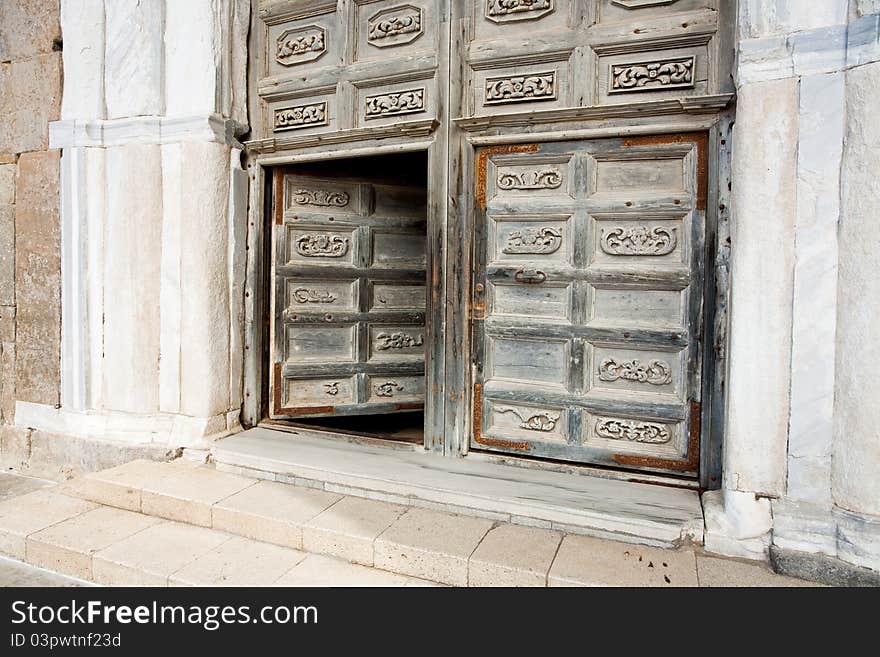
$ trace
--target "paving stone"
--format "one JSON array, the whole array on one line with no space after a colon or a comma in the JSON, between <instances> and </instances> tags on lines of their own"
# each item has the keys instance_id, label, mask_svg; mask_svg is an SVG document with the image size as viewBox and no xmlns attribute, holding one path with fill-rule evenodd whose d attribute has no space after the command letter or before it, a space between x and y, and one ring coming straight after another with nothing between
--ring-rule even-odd
<instances>
[{"instance_id":1,"label":"paving stone","mask_svg":"<svg viewBox=\"0 0 880 657\"><path fill-rule=\"evenodd\" d=\"M87 580L93 580L92 557L94 553L160 522L160 519L110 507L100 507L30 535L27 540L27 562L60 573Z\"/></svg>"},{"instance_id":2,"label":"paving stone","mask_svg":"<svg viewBox=\"0 0 880 657\"><path fill-rule=\"evenodd\" d=\"M212 526L212 505L254 485L254 480L235 475L216 471L212 468L195 465L188 462L179 461L163 465L163 473L161 477L144 485L141 495L141 509L143 513L206 527Z\"/></svg>"},{"instance_id":3,"label":"paving stone","mask_svg":"<svg viewBox=\"0 0 880 657\"><path fill-rule=\"evenodd\" d=\"M575 535L565 535L549 573L548 582L550 586L621 586L638 587L659 586L682 587L697 585L696 560L693 552L685 550L669 550Z\"/></svg>"},{"instance_id":4,"label":"paving stone","mask_svg":"<svg viewBox=\"0 0 880 657\"><path fill-rule=\"evenodd\" d=\"M278 586L305 587L311 586L320 587L391 587L431 585L412 578L359 565L322 555L310 555L274 583Z\"/></svg>"},{"instance_id":5,"label":"paving stone","mask_svg":"<svg viewBox=\"0 0 880 657\"><path fill-rule=\"evenodd\" d=\"M55 485L53 481L10 473L0 473L0 502L14 497L18 497L31 492Z\"/></svg>"},{"instance_id":6,"label":"paving stone","mask_svg":"<svg viewBox=\"0 0 880 657\"><path fill-rule=\"evenodd\" d=\"M229 534L205 528L169 521L162 521L93 555L93 569L94 579L98 584L134 586L167 586L170 576L201 556L206 554L231 538Z\"/></svg>"},{"instance_id":7,"label":"paving stone","mask_svg":"<svg viewBox=\"0 0 880 657\"><path fill-rule=\"evenodd\" d=\"M63 488L71 494L103 504L133 511L141 511L141 490L166 474L165 464L159 462L142 459L138 459L125 464L90 474L66 483Z\"/></svg>"},{"instance_id":8,"label":"paving stone","mask_svg":"<svg viewBox=\"0 0 880 657\"><path fill-rule=\"evenodd\" d=\"M250 538L297 549L302 549L302 525L341 499L341 495L313 489L301 488L270 481L261 481L217 504L212 509L213 527Z\"/></svg>"},{"instance_id":9,"label":"paving stone","mask_svg":"<svg viewBox=\"0 0 880 657\"><path fill-rule=\"evenodd\" d=\"M66 587L85 586L85 582L59 575L31 565L0 556L0 587Z\"/></svg>"},{"instance_id":10,"label":"paving stone","mask_svg":"<svg viewBox=\"0 0 880 657\"><path fill-rule=\"evenodd\" d=\"M170 581L171 585L188 586L270 586L308 556L306 553L296 550L236 536L196 559L171 576Z\"/></svg>"},{"instance_id":11,"label":"paving stone","mask_svg":"<svg viewBox=\"0 0 880 657\"><path fill-rule=\"evenodd\" d=\"M426 509L414 508L408 511L376 539L374 562L376 567L396 572L456 586L467 586L468 560L480 541L493 526L493 521L471 517L452 515Z\"/></svg>"},{"instance_id":12,"label":"paving stone","mask_svg":"<svg viewBox=\"0 0 880 657\"><path fill-rule=\"evenodd\" d=\"M355 497L346 497L334 504L307 523L303 525L303 548L309 552L328 554L356 563L371 566L374 562L374 540L407 510L405 506Z\"/></svg>"},{"instance_id":13,"label":"paving stone","mask_svg":"<svg viewBox=\"0 0 880 657\"><path fill-rule=\"evenodd\" d=\"M699 584L705 587L816 587L821 585L817 583L776 574L767 565L755 563L747 563L730 559L719 558L697 555L696 559Z\"/></svg>"},{"instance_id":14,"label":"paving stone","mask_svg":"<svg viewBox=\"0 0 880 657\"><path fill-rule=\"evenodd\" d=\"M96 508L98 506L85 500L58 494L51 488L46 488L0 502L0 553L22 560L26 558L26 540L27 536L58 523Z\"/></svg>"},{"instance_id":15,"label":"paving stone","mask_svg":"<svg viewBox=\"0 0 880 657\"><path fill-rule=\"evenodd\" d=\"M514 525L504 524L493 528L483 539L469 560L468 586L547 586L547 575L563 536L559 532Z\"/></svg>"}]
</instances>

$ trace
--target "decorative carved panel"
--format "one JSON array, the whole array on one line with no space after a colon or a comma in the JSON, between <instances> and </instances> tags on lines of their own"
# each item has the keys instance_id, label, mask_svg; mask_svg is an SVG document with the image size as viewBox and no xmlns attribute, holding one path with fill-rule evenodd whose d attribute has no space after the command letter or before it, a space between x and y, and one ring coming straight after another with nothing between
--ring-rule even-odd
<instances>
[{"instance_id":1,"label":"decorative carved panel","mask_svg":"<svg viewBox=\"0 0 880 657\"><path fill-rule=\"evenodd\" d=\"M319 303L332 303L338 297L328 290L319 290L304 288L297 288L293 293L293 297L296 302L300 304Z\"/></svg>"},{"instance_id":2,"label":"decorative carved panel","mask_svg":"<svg viewBox=\"0 0 880 657\"><path fill-rule=\"evenodd\" d=\"M403 391L404 387L395 381L388 381L381 384L376 384L374 388L375 392L378 397L393 397L396 392Z\"/></svg>"},{"instance_id":3,"label":"decorative carved panel","mask_svg":"<svg viewBox=\"0 0 880 657\"><path fill-rule=\"evenodd\" d=\"M365 118L370 119L396 115L421 112L425 112L425 88L380 94L365 97Z\"/></svg>"},{"instance_id":4,"label":"decorative carved panel","mask_svg":"<svg viewBox=\"0 0 880 657\"><path fill-rule=\"evenodd\" d=\"M376 335L377 345L374 347L378 350L405 349L424 345L424 340L423 335L419 334L415 336L401 332L393 333L380 333Z\"/></svg>"},{"instance_id":5,"label":"decorative carved panel","mask_svg":"<svg viewBox=\"0 0 880 657\"><path fill-rule=\"evenodd\" d=\"M368 43L379 48L391 47L410 43L423 34L423 13L421 8L410 5L402 5L381 11L370 18L368 24Z\"/></svg>"},{"instance_id":6,"label":"decorative carved panel","mask_svg":"<svg viewBox=\"0 0 880 657\"><path fill-rule=\"evenodd\" d=\"M689 88L694 87L695 56L667 59L649 62L610 65L610 86L608 93L616 93L659 90L664 89Z\"/></svg>"},{"instance_id":7,"label":"decorative carved panel","mask_svg":"<svg viewBox=\"0 0 880 657\"><path fill-rule=\"evenodd\" d=\"M496 406L495 409L497 413L511 413L517 416L520 420L520 428L533 431L550 432L554 430L561 414L555 413L543 412L530 415L521 413L518 409L511 407Z\"/></svg>"},{"instance_id":8,"label":"decorative carved panel","mask_svg":"<svg viewBox=\"0 0 880 657\"><path fill-rule=\"evenodd\" d=\"M485 18L489 20L498 23L533 20L539 19L554 11L554 0L486 0Z\"/></svg>"},{"instance_id":9,"label":"decorative carved panel","mask_svg":"<svg viewBox=\"0 0 880 657\"><path fill-rule=\"evenodd\" d=\"M674 228L655 227L650 229L641 226L630 228L603 229L600 244L602 251L610 255L641 256L662 256L670 253L676 248L676 232Z\"/></svg>"},{"instance_id":10,"label":"decorative carved panel","mask_svg":"<svg viewBox=\"0 0 880 657\"><path fill-rule=\"evenodd\" d=\"M505 190L523 190L546 189L555 189L561 186L563 178L561 173L556 167L546 167L537 169L524 171L520 173L500 171L498 175L497 184L500 189Z\"/></svg>"},{"instance_id":11,"label":"decorative carved panel","mask_svg":"<svg viewBox=\"0 0 880 657\"><path fill-rule=\"evenodd\" d=\"M614 440L626 440L634 442L653 444L661 444L669 442L672 436L667 427L657 423L611 418L600 418L596 418L595 429L596 436Z\"/></svg>"},{"instance_id":12,"label":"decorative carved panel","mask_svg":"<svg viewBox=\"0 0 880 657\"><path fill-rule=\"evenodd\" d=\"M334 396L338 395L339 391L339 382L332 382L330 383L324 384L324 390L327 395Z\"/></svg>"},{"instance_id":13,"label":"decorative carved panel","mask_svg":"<svg viewBox=\"0 0 880 657\"><path fill-rule=\"evenodd\" d=\"M292 191L293 202L299 205L327 207L344 207L348 205L350 200L348 193L341 191L337 191L318 189L311 189L302 188Z\"/></svg>"},{"instance_id":14,"label":"decorative carved panel","mask_svg":"<svg viewBox=\"0 0 880 657\"><path fill-rule=\"evenodd\" d=\"M550 100L557 98L556 81L556 71L513 76L491 77L487 78L484 99L484 105Z\"/></svg>"},{"instance_id":15,"label":"decorative carved panel","mask_svg":"<svg viewBox=\"0 0 880 657\"><path fill-rule=\"evenodd\" d=\"M309 26L286 31L281 34L276 41L275 60L283 66L291 66L316 60L326 52L327 46L327 36L324 28L317 26Z\"/></svg>"},{"instance_id":16,"label":"decorative carved panel","mask_svg":"<svg viewBox=\"0 0 880 657\"><path fill-rule=\"evenodd\" d=\"M307 234L301 236L296 240L295 245L296 251L301 255L308 257L342 257L348 252L349 246L349 239L341 237L337 235L325 234Z\"/></svg>"},{"instance_id":17,"label":"decorative carved panel","mask_svg":"<svg viewBox=\"0 0 880 657\"><path fill-rule=\"evenodd\" d=\"M274 110L274 132L314 127L328 124L327 103L322 101L320 102Z\"/></svg>"},{"instance_id":18,"label":"decorative carved panel","mask_svg":"<svg viewBox=\"0 0 880 657\"><path fill-rule=\"evenodd\" d=\"M501 251L506 254L550 254L558 250L562 241L562 235L559 230L549 227L541 227L539 228L525 228L513 231L509 235L507 244Z\"/></svg>"},{"instance_id":19,"label":"decorative carved panel","mask_svg":"<svg viewBox=\"0 0 880 657\"><path fill-rule=\"evenodd\" d=\"M665 385L670 383L672 379L670 365L664 361L655 359L644 365L637 359L622 361L618 361L612 358L606 358L600 364L598 370L600 380L609 382L621 379L655 385Z\"/></svg>"}]
</instances>

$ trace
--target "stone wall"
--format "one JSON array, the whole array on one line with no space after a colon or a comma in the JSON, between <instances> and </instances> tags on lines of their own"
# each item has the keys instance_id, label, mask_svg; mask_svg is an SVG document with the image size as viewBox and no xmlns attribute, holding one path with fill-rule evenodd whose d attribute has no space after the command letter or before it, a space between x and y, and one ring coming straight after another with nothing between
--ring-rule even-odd
<instances>
[{"instance_id":1,"label":"stone wall","mask_svg":"<svg viewBox=\"0 0 880 657\"><path fill-rule=\"evenodd\" d=\"M61 248L59 196L60 153L49 150L49 122L59 118L62 95L62 47L59 0L6 0L0 4L0 424L0 452L15 451L16 440L8 430L14 419L16 399L54 406L60 402Z\"/></svg>"}]
</instances>

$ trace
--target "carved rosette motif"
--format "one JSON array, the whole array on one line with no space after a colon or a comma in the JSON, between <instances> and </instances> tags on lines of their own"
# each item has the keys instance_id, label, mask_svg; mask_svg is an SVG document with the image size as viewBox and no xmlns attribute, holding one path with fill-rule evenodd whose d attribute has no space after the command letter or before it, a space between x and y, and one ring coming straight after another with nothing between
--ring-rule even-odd
<instances>
[{"instance_id":1,"label":"carved rosette motif","mask_svg":"<svg viewBox=\"0 0 880 657\"><path fill-rule=\"evenodd\" d=\"M275 110L274 115L274 131L278 132L280 131L307 128L322 125L328 125L326 102L321 102Z\"/></svg>"},{"instance_id":2,"label":"carved rosette motif","mask_svg":"<svg viewBox=\"0 0 880 657\"><path fill-rule=\"evenodd\" d=\"M508 243L501 251L506 254L550 254L558 250L562 241L562 235L560 231L551 227L542 227L538 228L524 228L520 230L512 231L508 237Z\"/></svg>"},{"instance_id":3,"label":"carved rosette motif","mask_svg":"<svg viewBox=\"0 0 880 657\"><path fill-rule=\"evenodd\" d=\"M517 76L491 77L486 79L484 101L485 105L537 101L554 100L556 96L556 72L551 72Z\"/></svg>"},{"instance_id":4,"label":"carved rosette motif","mask_svg":"<svg viewBox=\"0 0 880 657\"><path fill-rule=\"evenodd\" d=\"M421 334L415 336L402 332L396 332L394 333L380 333L375 336L377 341L376 348L378 350L402 349L422 346L425 340Z\"/></svg>"},{"instance_id":5,"label":"carved rosette motif","mask_svg":"<svg viewBox=\"0 0 880 657\"><path fill-rule=\"evenodd\" d=\"M563 180L561 172L553 167L524 171L519 173L506 171L499 172L497 183L498 187L503 190L524 190L555 189L560 187Z\"/></svg>"},{"instance_id":6,"label":"carved rosette motif","mask_svg":"<svg viewBox=\"0 0 880 657\"><path fill-rule=\"evenodd\" d=\"M498 23L533 20L541 18L554 11L554 0L486 0L485 16L487 20Z\"/></svg>"},{"instance_id":7,"label":"carved rosette motif","mask_svg":"<svg viewBox=\"0 0 880 657\"><path fill-rule=\"evenodd\" d=\"M283 66L293 66L298 64L316 60L326 52L327 37L324 28L317 26L310 26L283 32L276 41L275 60Z\"/></svg>"},{"instance_id":8,"label":"carved rosette motif","mask_svg":"<svg viewBox=\"0 0 880 657\"><path fill-rule=\"evenodd\" d=\"M330 383L324 384L324 390L325 394L332 396L336 396L339 392L339 387L338 389L339 383L337 382L332 382Z\"/></svg>"},{"instance_id":9,"label":"carved rosette motif","mask_svg":"<svg viewBox=\"0 0 880 657\"><path fill-rule=\"evenodd\" d=\"M365 118L370 119L403 114L422 112L426 111L425 104L425 88L368 96L365 99Z\"/></svg>"},{"instance_id":10,"label":"carved rosette motif","mask_svg":"<svg viewBox=\"0 0 880 657\"><path fill-rule=\"evenodd\" d=\"M307 234L301 236L296 240L295 245L296 251L301 255L308 257L342 257L348 252L349 244L349 239L341 237L337 235L323 234Z\"/></svg>"},{"instance_id":11,"label":"carved rosette motif","mask_svg":"<svg viewBox=\"0 0 880 657\"><path fill-rule=\"evenodd\" d=\"M327 290L317 290L305 288L299 288L294 291L293 296L295 301L300 304L317 303L331 303L337 299L337 296Z\"/></svg>"},{"instance_id":12,"label":"carved rosette motif","mask_svg":"<svg viewBox=\"0 0 880 657\"><path fill-rule=\"evenodd\" d=\"M647 91L663 89L690 88L694 86L695 56L688 57L631 64L610 64L610 84L609 93Z\"/></svg>"},{"instance_id":13,"label":"carved rosette motif","mask_svg":"<svg viewBox=\"0 0 880 657\"><path fill-rule=\"evenodd\" d=\"M503 413L513 413L520 421L519 427L527 430L543 432L550 432L555 429L560 417L558 413L543 412L530 415L525 415L515 408L511 407L495 407L496 412Z\"/></svg>"},{"instance_id":14,"label":"carved rosette motif","mask_svg":"<svg viewBox=\"0 0 880 657\"><path fill-rule=\"evenodd\" d=\"M387 381L387 382L375 385L374 388L375 392L378 397L393 397L395 392L403 391L404 387L400 385L395 381Z\"/></svg>"},{"instance_id":15,"label":"carved rosette motif","mask_svg":"<svg viewBox=\"0 0 880 657\"><path fill-rule=\"evenodd\" d=\"M670 366L667 362L654 359L645 365L636 359L619 362L612 358L606 358L600 364L598 370L600 380L609 382L621 379L655 385L665 385L670 383L672 379Z\"/></svg>"},{"instance_id":16,"label":"carved rosette motif","mask_svg":"<svg viewBox=\"0 0 880 657\"><path fill-rule=\"evenodd\" d=\"M423 18L422 9L408 4L387 9L378 13L368 20L368 43L379 48L391 47L410 43L423 34Z\"/></svg>"},{"instance_id":17,"label":"carved rosette motif","mask_svg":"<svg viewBox=\"0 0 880 657\"><path fill-rule=\"evenodd\" d=\"M302 189L297 189L292 192L293 202L299 205L305 205L325 207L343 207L349 205L350 197L345 191L337 191L317 189Z\"/></svg>"},{"instance_id":18,"label":"carved rosette motif","mask_svg":"<svg viewBox=\"0 0 880 657\"><path fill-rule=\"evenodd\" d=\"M669 254L676 248L676 232L674 228L654 227L649 229L643 226L628 228L621 227L610 229L603 229L600 244L602 251L610 255L641 256L661 256Z\"/></svg>"},{"instance_id":19,"label":"carved rosette motif","mask_svg":"<svg viewBox=\"0 0 880 657\"><path fill-rule=\"evenodd\" d=\"M613 418L597 418L595 425L595 432L597 436L614 440L622 440L650 444L661 444L669 442L672 436L667 427L661 424Z\"/></svg>"}]
</instances>

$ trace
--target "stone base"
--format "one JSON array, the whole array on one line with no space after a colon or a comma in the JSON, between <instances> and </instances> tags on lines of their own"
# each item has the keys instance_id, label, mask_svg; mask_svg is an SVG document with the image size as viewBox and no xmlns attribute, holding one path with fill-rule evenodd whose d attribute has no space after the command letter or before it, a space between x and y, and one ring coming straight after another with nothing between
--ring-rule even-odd
<instances>
[{"instance_id":1,"label":"stone base","mask_svg":"<svg viewBox=\"0 0 880 657\"><path fill-rule=\"evenodd\" d=\"M770 546L770 558L773 569L779 574L818 582L834 586L880 586L880 572L853 565L827 555L802 552L782 549L775 546Z\"/></svg>"},{"instance_id":2,"label":"stone base","mask_svg":"<svg viewBox=\"0 0 880 657\"><path fill-rule=\"evenodd\" d=\"M705 492L701 497L705 521L704 544L706 551L723 555L756 560L766 560L769 543L772 520L769 500L757 498L751 493L722 489Z\"/></svg>"}]
</instances>

